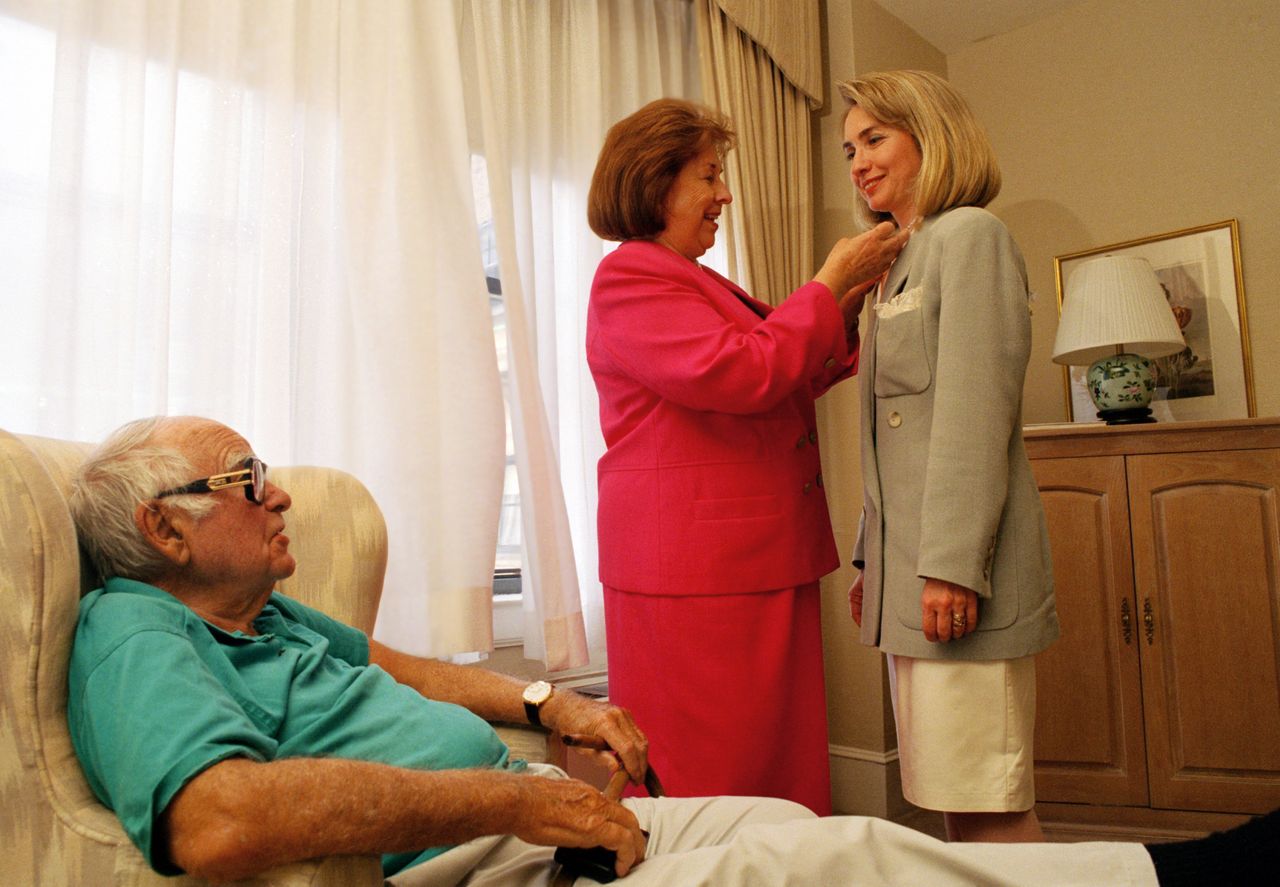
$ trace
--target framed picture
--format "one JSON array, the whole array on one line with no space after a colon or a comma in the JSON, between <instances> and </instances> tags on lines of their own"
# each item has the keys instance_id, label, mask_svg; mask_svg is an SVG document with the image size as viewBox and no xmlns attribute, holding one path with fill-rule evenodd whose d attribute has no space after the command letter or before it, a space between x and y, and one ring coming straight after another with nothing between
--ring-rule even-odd
<instances>
[{"instance_id":1,"label":"framed picture","mask_svg":"<svg viewBox=\"0 0 1280 887\"><path fill-rule=\"evenodd\" d=\"M1158 384L1150 407L1157 422L1254 417L1255 409L1249 342L1236 219L1123 242L1056 257L1055 268L1059 317L1062 309L1065 286L1075 268L1086 259L1106 255L1138 256L1147 259L1155 269L1188 347L1178 354L1156 359ZM1097 421L1096 411L1085 385L1086 366L1064 366L1064 387L1071 422Z\"/></svg>"}]
</instances>

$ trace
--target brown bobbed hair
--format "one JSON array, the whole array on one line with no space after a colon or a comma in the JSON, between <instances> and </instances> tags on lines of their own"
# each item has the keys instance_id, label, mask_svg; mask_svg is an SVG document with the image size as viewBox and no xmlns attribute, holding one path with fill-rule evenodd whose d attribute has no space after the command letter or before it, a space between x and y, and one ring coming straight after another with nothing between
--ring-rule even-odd
<instances>
[{"instance_id":1,"label":"brown bobbed hair","mask_svg":"<svg viewBox=\"0 0 1280 887\"><path fill-rule=\"evenodd\" d=\"M589 190L587 216L592 231L605 240L653 239L665 229L664 204L673 182L686 163L710 144L722 155L732 148L734 137L727 118L712 109L684 100L664 98L652 102L614 124L608 131L595 168Z\"/></svg>"},{"instance_id":2,"label":"brown bobbed hair","mask_svg":"<svg viewBox=\"0 0 1280 887\"><path fill-rule=\"evenodd\" d=\"M901 70L870 74L836 84L850 109L857 105L877 120L910 133L921 151L921 163L915 184L916 209L921 218L958 206L986 206L1000 192L1001 176L997 159L985 132L962 96L943 78L925 71ZM891 214L872 212L863 200L856 200L854 209L859 222L867 227L892 218Z\"/></svg>"}]
</instances>

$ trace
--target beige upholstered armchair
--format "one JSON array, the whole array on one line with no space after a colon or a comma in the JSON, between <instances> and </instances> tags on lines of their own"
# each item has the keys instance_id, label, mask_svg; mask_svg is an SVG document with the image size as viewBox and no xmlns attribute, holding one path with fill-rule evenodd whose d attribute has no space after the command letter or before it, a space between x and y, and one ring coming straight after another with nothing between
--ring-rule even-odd
<instances>
[{"instance_id":1,"label":"beige upholstered armchair","mask_svg":"<svg viewBox=\"0 0 1280 887\"><path fill-rule=\"evenodd\" d=\"M81 556L65 497L73 474L90 445L0 432L0 596L0 637L4 691L0 737L0 881L5 885L192 885L205 883L193 878L163 878L152 871L124 832L114 814L96 801L74 755L65 718L68 662L79 598L98 584L91 566ZM366 489L356 478L331 468L272 468L272 479L292 494L293 508L285 515L298 570L281 591L367 632L373 628L388 553L384 517ZM381 885L383 881L377 857L335 857L276 868L247 883L278 885Z\"/></svg>"}]
</instances>

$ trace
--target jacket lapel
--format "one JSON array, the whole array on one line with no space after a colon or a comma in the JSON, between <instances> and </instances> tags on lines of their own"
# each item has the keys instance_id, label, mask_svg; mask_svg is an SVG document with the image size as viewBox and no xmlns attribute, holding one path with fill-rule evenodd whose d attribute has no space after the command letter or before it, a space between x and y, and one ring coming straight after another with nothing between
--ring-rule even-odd
<instances>
[{"instance_id":1,"label":"jacket lapel","mask_svg":"<svg viewBox=\"0 0 1280 887\"><path fill-rule=\"evenodd\" d=\"M876 313L874 307L869 313L869 325L862 347L859 370L862 399L861 421L863 433L863 446L873 452L876 425L874 389L877 351L875 345L878 328ZM914 256L924 254L928 236L928 227L927 223L914 233L891 267L882 287L874 295L873 303L887 301L903 291L909 279L909 272ZM875 503L877 508L881 508L881 495L878 468L864 472L863 482L866 494Z\"/></svg>"},{"instance_id":2,"label":"jacket lapel","mask_svg":"<svg viewBox=\"0 0 1280 887\"><path fill-rule=\"evenodd\" d=\"M887 300L902 292L908 279L910 267L913 256L923 251L923 245L921 241L927 238L927 230L923 227L914 233L893 264L886 279L882 296L882 300Z\"/></svg>"}]
</instances>

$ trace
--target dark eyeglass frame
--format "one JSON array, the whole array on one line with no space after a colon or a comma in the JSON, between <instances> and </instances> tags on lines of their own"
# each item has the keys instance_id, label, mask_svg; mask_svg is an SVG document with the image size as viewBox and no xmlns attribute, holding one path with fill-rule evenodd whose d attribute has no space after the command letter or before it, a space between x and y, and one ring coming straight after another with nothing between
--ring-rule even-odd
<instances>
[{"instance_id":1,"label":"dark eyeglass frame","mask_svg":"<svg viewBox=\"0 0 1280 887\"><path fill-rule=\"evenodd\" d=\"M193 481L187 484L158 493L154 498L160 498L177 495L209 493L237 486L244 487L246 499L255 504L261 504L265 501L267 465L256 457L252 456L245 459L241 468Z\"/></svg>"}]
</instances>

